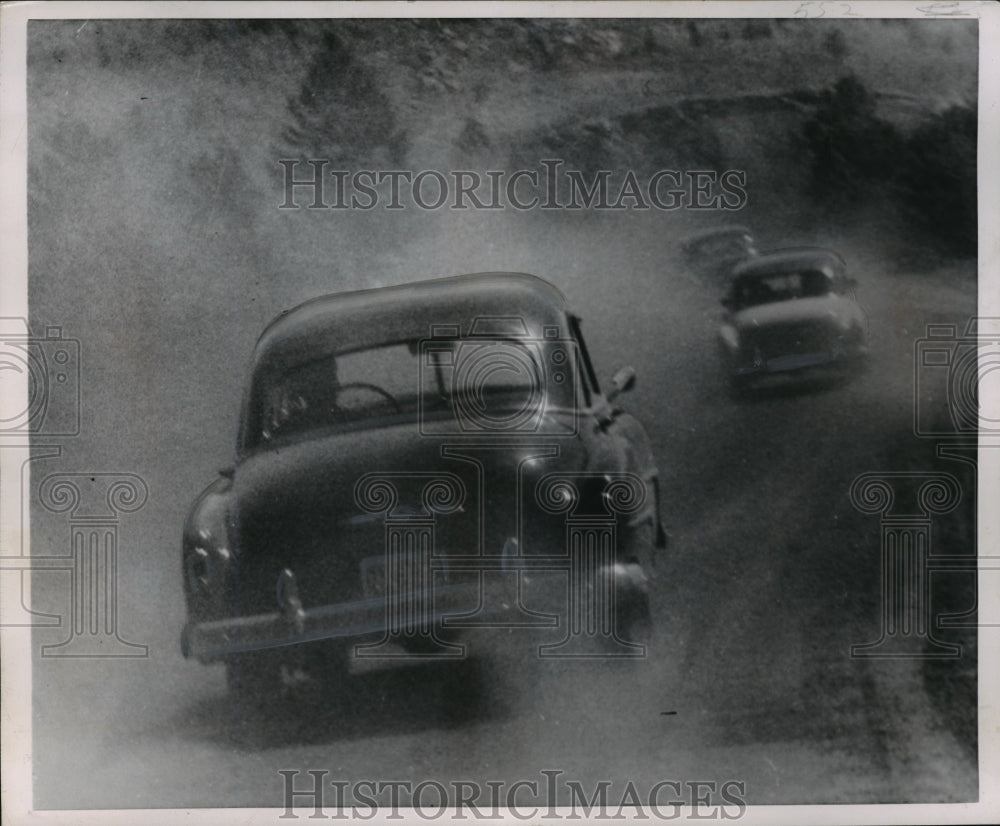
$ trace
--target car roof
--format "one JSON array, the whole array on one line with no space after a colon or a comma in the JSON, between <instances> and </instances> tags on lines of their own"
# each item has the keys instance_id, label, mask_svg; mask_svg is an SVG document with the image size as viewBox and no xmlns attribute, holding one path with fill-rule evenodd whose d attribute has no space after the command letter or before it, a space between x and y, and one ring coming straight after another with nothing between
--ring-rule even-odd
<instances>
[{"instance_id":1,"label":"car roof","mask_svg":"<svg viewBox=\"0 0 1000 826\"><path fill-rule=\"evenodd\" d=\"M747 259L735 266L731 277L736 278L774 273L791 272L805 268L817 269L834 273L845 269L846 265L842 257L834 251L819 247L793 247L759 253L756 257Z\"/></svg>"},{"instance_id":2,"label":"car roof","mask_svg":"<svg viewBox=\"0 0 1000 826\"><path fill-rule=\"evenodd\" d=\"M753 237L753 233L748 227L741 225L724 225L726 226L710 228L696 233L686 238L682 241L683 248L692 248L716 239L722 239L733 236L746 236Z\"/></svg>"},{"instance_id":3,"label":"car roof","mask_svg":"<svg viewBox=\"0 0 1000 826\"><path fill-rule=\"evenodd\" d=\"M542 339L545 327L557 326L564 330L566 301L562 293L546 280L524 273L488 272L319 296L282 313L267 326L259 338L254 353L254 371L265 363L278 369L327 355L383 344L426 338L432 336L432 325L460 325L460 334L466 335L475 318L518 318L524 321L527 335Z\"/></svg>"}]
</instances>

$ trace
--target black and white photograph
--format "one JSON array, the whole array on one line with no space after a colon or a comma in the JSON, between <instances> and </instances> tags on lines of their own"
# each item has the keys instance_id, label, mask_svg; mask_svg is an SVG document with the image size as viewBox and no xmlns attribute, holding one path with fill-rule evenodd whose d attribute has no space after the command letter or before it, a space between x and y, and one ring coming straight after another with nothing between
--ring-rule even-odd
<instances>
[{"instance_id":1,"label":"black and white photograph","mask_svg":"<svg viewBox=\"0 0 1000 826\"><path fill-rule=\"evenodd\" d=\"M0 365L0 634L3 644L3 818L5 823L281 823L291 820L701 821L763 823L990 823L1000 818L997 718L1000 587L996 493L1000 477L1000 310L997 183L997 6L976 2L808 3L5 3L0 11L0 134L3 188Z\"/></svg>"}]
</instances>

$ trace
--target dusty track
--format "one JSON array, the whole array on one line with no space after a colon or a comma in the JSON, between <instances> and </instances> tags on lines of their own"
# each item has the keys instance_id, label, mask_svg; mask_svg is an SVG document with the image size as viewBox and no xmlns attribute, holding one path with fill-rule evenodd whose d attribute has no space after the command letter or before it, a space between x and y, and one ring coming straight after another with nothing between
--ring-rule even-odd
<instances>
[{"instance_id":1,"label":"dusty track","mask_svg":"<svg viewBox=\"0 0 1000 826\"><path fill-rule=\"evenodd\" d=\"M651 432L663 471L665 520L673 539L658 574L656 637L648 661L623 668L572 664L526 668L516 653L506 657L479 715L457 720L442 704L435 675L427 670L365 677L348 707L299 696L297 712L278 705L270 716L248 716L228 705L222 671L182 661L175 640L182 621L176 551L164 546L141 572L147 594L155 583L161 595L141 613L131 602L122 610L129 636L151 644L151 659L130 664L35 661L37 806L281 806L283 787L278 769L325 769L339 779L537 779L542 769L559 769L587 785L603 779L651 784L662 779L742 780L750 803L969 800L976 794L975 749L959 723L975 717L967 698L931 696L920 663L850 659L849 645L871 641L879 634L879 536L877 519L856 513L846 495L852 479L864 471L897 469L901 461L920 467L929 451L911 435L912 344L928 319L963 321L973 306L972 281L893 272L876 245L839 239L863 284L859 296L871 315L874 357L869 372L847 383L783 391L748 400L729 399L716 378L712 345L718 290L684 275L673 255L674 241L645 218L508 223L505 249L484 252L467 222L419 235L411 260L436 260L437 274L496 268L531 270L557 281L581 312L601 376L626 361L638 368L639 385L627 402ZM155 505L153 535L177 536L184 503L195 490L175 492L176 506ZM74 692L90 696L86 720L58 699ZM971 491L972 480L955 463L950 468ZM175 474L153 481L179 488L183 480ZM627 277L627 296L615 285Z\"/></svg>"}]
</instances>

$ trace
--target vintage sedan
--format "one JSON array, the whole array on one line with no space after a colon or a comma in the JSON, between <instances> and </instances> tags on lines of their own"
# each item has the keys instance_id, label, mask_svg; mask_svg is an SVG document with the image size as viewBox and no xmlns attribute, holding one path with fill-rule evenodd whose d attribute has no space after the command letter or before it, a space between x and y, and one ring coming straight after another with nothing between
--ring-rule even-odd
<instances>
[{"instance_id":1,"label":"vintage sedan","mask_svg":"<svg viewBox=\"0 0 1000 826\"><path fill-rule=\"evenodd\" d=\"M616 401L635 382L634 370L623 368L602 391L581 333L581 323L555 287L534 276L493 272L320 297L282 314L265 329L255 347L240 420L236 459L197 499L184 526L182 560L188 617L182 636L183 653L204 663L225 662L232 690L249 699L273 697L276 687L300 680L344 680L364 659L460 661L483 653L467 641L485 629L525 635L525 656L640 656L649 619L649 583L666 536L660 523L657 472L646 431Z\"/></svg>"},{"instance_id":2,"label":"vintage sedan","mask_svg":"<svg viewBox=\"0 0 1000 826\"><path fill-rule=\"evenodd\" d=\"M837 253L821 248L795 248L763 253L738 265L733 269L729 290L721 302L726 310L717 336L724 374L738 390L771 375L803 375L807 371L854 367L863 363L868 351L867 318L854 293L857 281L847 275L845 262Z\"/></svg>"}]
</instances>

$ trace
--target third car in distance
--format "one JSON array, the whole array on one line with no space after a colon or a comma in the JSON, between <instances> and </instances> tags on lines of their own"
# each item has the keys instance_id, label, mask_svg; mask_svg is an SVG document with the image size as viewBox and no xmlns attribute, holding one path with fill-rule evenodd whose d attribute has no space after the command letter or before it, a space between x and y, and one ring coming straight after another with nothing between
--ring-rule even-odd
<instances>
[{"instance_id":1,"label":"third car in distance","mask_svg":"<svg viewBox=\"0 0 1000 826\"><path fill-rule=\"evenodd\" d=\"M718 342L724 371L734 389L741 389L775 375L801 375L819 370L839 369L863 364L868 352L867 318L854 293L857 281L847 275L845 262L837 253L823 248L807 247L784 249L760 254L735 266L732 272L729 288L722 301L725 311L718 333Z\"/></svg>"}]
</instances>

